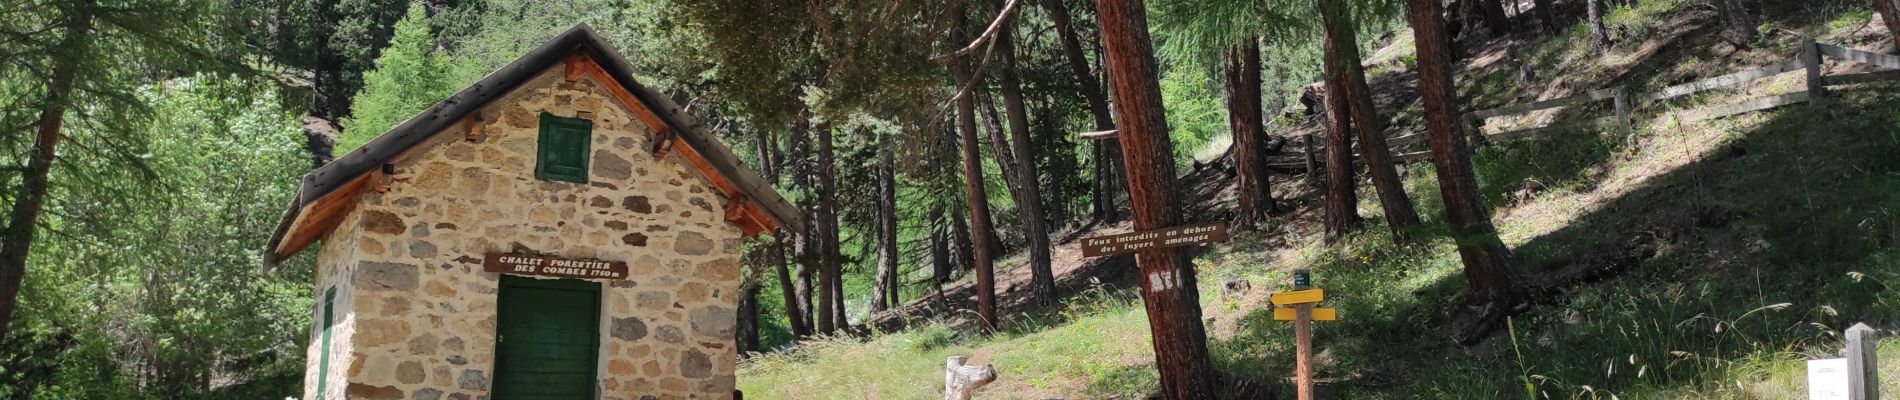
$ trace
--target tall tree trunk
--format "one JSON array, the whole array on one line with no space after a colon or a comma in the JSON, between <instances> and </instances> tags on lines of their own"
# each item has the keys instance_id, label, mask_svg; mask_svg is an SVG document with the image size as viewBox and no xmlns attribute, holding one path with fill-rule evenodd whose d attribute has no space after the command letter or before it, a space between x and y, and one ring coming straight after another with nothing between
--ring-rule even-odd
<instances>
[{"instance_id":1,"label":"tall tree trunk","mask_svg":"<svg viewBox=\"0 0 1900 400\"><path fill-rule=\"evenodd\" d=\"M1541 29L1547 33L1555 33L1559 31L1554 13L1554 5L1552 0L1533 0L1533 12L1537 18Z\"/></svg>"},{"instance_id":2,"label":"tall tree trunk","mask_svg":"<svg viewBox=\"0 0 1900 400\"><path fill-rule=\"evenodd\" d=\"M930 239L931 243L930 251L932 271L931 279L932 285L940 287L942 283L948 282L953 268L956 262L952 260L951 241L945 229L939 227L948 225L943 222L949 217L942 206L933 206L930 210L927 219L932 227Z\"/></svg>"},{"instance_id":3,"label":"tall tree trunk","mask_svg":"<svg viewBox=\"0 0 1900 400\"><path fill-rule=\"evenodd\" d=\"M839 230L836 203L835 166L833 128L828 122L815 125L815 134L817 141L817 218L820 228L821 257L822 275L820 285L824 302L819 308L821 318L827 318L826 322L820 324L820 332L828 334L847 327L843 300L842 273L840 258Z\"/></svg>"},{"instance_id":4,"label":"tall tree trunk","mask_svg":"<svg viewBox=\"0 0 1900 400\"><path fill-rule=\"evenodd\" d=\"M1143 2L1135 0L1097 0L1099 18L1120 129L1118 134L1123 150L1135 226L1139 230L1166 228L1180 223L1180 210L1175 198L1173 155L1158 80L1158 69L1149 35ZM1162 394L1172 400L1213 399L1216 373L1209 360L1194 267L1182 252L1169 248L1136 252L1136 260L1143 276L1140 286L1150 327Z\"/></svg>"},{"instance_id":5,"label":"tall tree trunk","mask_svg":"<svg viewBox=\"0 0 1900 400\"><path fill-rule=\"evenodd\" d=\"M1054 27L1068 65L1076 80L1079 90L1088 104L1095 131L1115 130L1113 118L1105 93L1097 83L1084 53L1081 41L1073 25L1070 13L1061 0L1043 0L1043 4ZM1116 221L1118 213L1114 204L1122 192L1118 186L1121 156L1118 143L1111 139L1094 141L1091 146L1095 162L1094 170L1096 186L1091 198L1093 218L1105 222Z\"/></svg>"},{"instance_id":6,"label":"tall tree trunk","mask_svg":"<svg viewBox=\"0 0 1900 400\"><path fill-rule=\"evenodd\" d=\"M761 351L758 327L759 322L758 313L758 299L760 291L760 282L755 280L743 283L741 288L742 294L738 303L736 312L738 316L737 326L738 334L737 343L741 355L750 352L756 352Z\"/></svg>"},{"instance_id":7,"label":"tall tree trunk","mask_svg":"<svg viewBox=\"0 0 1900 400\"><path fill-rule=\"evenodd\" d=\"M1383 120L1377 114L1371 91L1365 77L1356 37L1356 21L1342 9L1331 7L1321 7L1323 23L1327 28L1327 53L1326 68L1332 72L1335 68L1344 75L1344 87L1351 114L1352 129L1357 135L1359 147L1390 229L1394 236L1402 240L1406 239L1411 228L1419 224L1419 218L1398 176L1384 132Z\"/></svg>"},{"instance_id":8,"label":"tall tree trunk","mask_svg":"<svg viewBox=\"0 0 1900 400\"><path fill-rule=\"evenodd\" d=\"M805 325L813 334L827 331L820 324L822 314L816 306L823 303L817 300L823 296L814 285L814 275L820 275L823 244L819 239L819 221L817 217L816 206L811 198L800 199L799 205L807 222L801 231L794 234L794 258L797 264L796 273L796 295ZM791 140L792 153L790 162L793 186L799 188L812 188L811 135L811 119L810 110L805 110L794 124Z\"/></svg>"},{"instance_id":9,"label":"tall tree trunk","mask_svg":"<svg viewBox=\"0 0 1900 400\"><path fill-rule=\"evenodd\" d=\"M806 322L805 309L800 306L798 294L785 261L784 253L785 237L789 232L782 229L774 232L771 243L766 245L766 262L774 268L776 277L781 290L788 327L796 338L803 338L811 335L811 328ZM776 140L771 129L760 129L757 136L757 151L760 155L762 171L769 184L776 186L780 181L780 172L783 162L783 156L779 152Z\"/></svg>"},{"instance_id":10,"label":"tall tree trunk","mask_svg":"<svg viewBox=\"0 0 1900 400\"><path fill-rule=\"evenodd\" d=\"M1469 40L1481 37L1481 32L1485 32L1486 21L1482 17L1482 11L1478 11L1480 0L1451 0L1449 18L1453 36Z\"/></svg>"},{"instance_id":11,"label":"tall tree trunk","mask_svg":"<svg viewBox=\"0 0 1900 400\"><path fill-rule=\"evenodd\" d=\"M1873 0L1875 9L1885 25L1889 35L1893 40L1895 54L1900 54L1900 0Z\"/></svg>"},{"instance_id":12,"label":"tall tree trunk","mask_svg":"<svg viewBox=\"0 0 1900 400\"><path fill-rule=\"evenodd\" d=\"M968 207L963 208L950 208L949 224L951 229L950 237L953 253L953 259L957 261L954 265L961 271L974 271L975 265L977 244L969 224L972 218L968 216ZM962 189L963 185L960 181L957 188ZM964 272L958 272L959 276ZM966 205L969 200L965 199Z\"/></svg>"},{"instance_id":13,"label":"tall tree trunk","mask_svg":"<svg viewBox=\"0 0 1900 400\"><path fill-rule=\"evenodd\" d=\"M1506 14L1503 6L1504 0L1477 0L1476 3L1483 15L1489 29L1493 31L1495 35L1501 36L1505 33L1510 31L1511 27L1509 18Z\"/></svg>"},{"instance_id":14,"label":"tall tree trunk","mask_svg":"<svg viewBox=\"0 0 1900 400\"><path fill-rule=\"evenodd\" d=\"M1031 274L1030 290L1033 301L1042 305L1049 305L1058 301L1051 264L1051 251L1047 225L1044 215L1037 162L1031 144L1031 131L1019 77L1014 40L1015 23L1009 21L996 36L996 53L1001 59L999 82L1009 129L1011 133L1010 143L1017 161L1015 170L1020 188L1017 207L1021 218L1029 257L1028 264ZM1000 9L1002 2L992 1Z\"/></svg>"},{"instance_id":15,"label":"tall tree trunk","mask_svg":"<svg viewBox=\"0 0 1900 400\"><path fill-rule=\"evenodd\" d=\"M951 272L958 276L974 269L974 242L966 214L968 207L956 207L951 205L959 203L967 205L969 200L958 197L957 192L963 189L964 181L961 175L960 134L955 134L960 127L953 122L949 128L950 135L940 135L938 166L939 176L943 177L943 196L952 199L949 204L944 205L948 229L946 237L952 268ZM956 120L956 116L952 115L951 120Z\"/></svg>"},{"instance_id":16,"label":"tall tree trunk","mask_svg":"<svg viewBox=\"0 0 1900 400\"><path fill-rule=\"evenodd\" d=\"M27 262L38 226L37 221L47 197L50 170L56 158L56 151L76 80L87 60L94 40L92 31L96 1L85 0L65 5L70 8L64 25L60 48L64 53L59 55L50 81L46 83L46 96L41 107L21 184L4 230L0 232L0 278L0 343L5 341L26 273Z\"/></svg>"},{"instance_id":17,"label":"tall tree trunk","mask_svg":"<svg viewBox=\"0 0 1900 400\"><path fill-rule=\"evenodd\" d=\"M1003 127L1003 123L992 98L980 90L973 90L972 95L977 97L980 110L983 114L983 124L989 139L989 144L1005 182L1005 186L1014 202L1022 202L1023 184L1018 170L1019 164L1016 160L1014 149L1010 146L1010 142Z\"/></svg>"},{"instance_id":18,"label":"tall tree trunk","mask_svg":"<svg viewBox=\"0 0 1900 400\"><path fill-rule=\"evenodd\" d=\"M957 124L961 139L962 169L965 180L965 195L969 206L970 228L981 236L991 235L991 223L977 139L976 112L974 95L965 95L957 100L958 118ZM976 278L978 324L985 333L994 333L997 327L994 293L994 277L992 264L993 242L989 239L978 238L973 245L973 267ZM958 88L969 86L974 79L972 67L960 57L953 61L952 74ZM967 14L959 7L954 29L966 38L976 36L968 30Z\"/></svg>"},{"instance_id":19,"label":"tall tree trunk","mask_svg":"<svg viewBox=\"0 0 1900 400\"><path fill-rule=\"evenodd\" d=\"M1000 170L1007 191L1013 201L1019 204L1023 202L1024 184L1021 180L1014 151L1010 145L993 99L980 90L971 92L978 99L980 111L984 113L983 123L989 138L990 148ZM1002 236L996 231L1001 228L993 227L988 236L992 246L992 262L1007 252L1009 248L1002 240ZM993 216L995 210L991 210Z\"/></svg>"},{"instance_id":20,"label":"tall tree trunk","mask_svg":"<svg viewBox=\"0 0 1900 400\"><path fill-rule=\"evenodd\" d=\"M1259 43L1251 38L1244 43L1234 46L1227 51L1226 91L1233 156L1236 169L1238 199L1235 222L1237 229L1249 230L1257 227L1273 209L1270 180L1263 160L1265 131L1262 125L1260 64Z\"/></svg>"},{"instance_id":21,"label":"tall tree trunk","mask_svg":"<svg viewBox=\"0 0 1900 400\"><path fill-rule=\"evenodd\" d=\"M877 264L874 280L872 301L868 316L873 317L878 313L898 304L888 299L895 294L898 263L896 207L894 141L889 134L879 136L880 142L878 149L880 161L876 167L877 208L876 212L877 248Z\"/></svg>"},{"instance_id":22,"label":"tall tree trunk","mask_svg":"<svg viewBox=\"0 0 1900 400\"><path fill-rule=\"evenodd\" d=\"M1586 0L1586 6L1587 22L1589 26L1592 44L1599 50L1606 50L1610 47L1611 43L1604 20L1605 7L1604 0Z\"/></svg>"},{"instance_id":23,"label":"tall tree trunk","mask_svg":"<svg viewBox=\"0 0 1900 400\"><path fill-rule=\"evenodd\" d=\"M1451 231L1463 264L1467 283L1466 303L1488 310L1502 310L1516 306L1522 297L1525 280L1519 273L1512 251L1503 244L1491 222L1488 207L1482 202L1466 143L1459 134L1455 118L1459 110L1453 96L1450 63L1443 37L1439 3L1435 0L1409 0L1409 18L1417 39L1419 89L1425 117L1432 162L1438 174L1439 186ZM1489 328L1480 323L1456 339L1466 343L1479 338Z\"/></svg>"},{"instance_id":24,"label":"tall tree trunk","mask_svg":"<svg viewBox=\"0 0 1900 400\"><path fill-rule=\"evenodd\" d=\"M1737 46L1745 48L1751 47L1758 35L1755 19L1748 11L1745 4L1740 0L1714 0L1715 4L1725 26L1725 38Z\"/></svg>"},{"instance_id":25,"label":"tall tree trunk","mask_svg":"<svg viewBox=\"0 0 1900 400\"><path fill-rule=\"evenodd\" d=\"M797 286L790 273L784 254L786 246L784 236L791 234L784 230L779 230L774 233L773 242L770 246L769 262L774 266L777 280L781 289L785 313L788 320L788 327L796 338L808 337L812 332L809 322L807 309L801 304Z\"/></svg>"},{"instance_id":26,"label":"tall tree trunk","mask_svg":"<svg viewBox=\"0 0 1900 400\"><path fill-rule=\"evenodd\" d=\"M1323 235L1328 242L1338 239L1360 221L1357 211L1357 201L1355 171L1352 159L1352 144L1350 104L1344 71L1336 66L1339 56L1333 42L1332 29L1327 29L1325 52L1323 63L1326 71L1324 79L1325 95L1324 100L1327 123L1326 166L1326 190Z\"/></svg>"}]
</instances>

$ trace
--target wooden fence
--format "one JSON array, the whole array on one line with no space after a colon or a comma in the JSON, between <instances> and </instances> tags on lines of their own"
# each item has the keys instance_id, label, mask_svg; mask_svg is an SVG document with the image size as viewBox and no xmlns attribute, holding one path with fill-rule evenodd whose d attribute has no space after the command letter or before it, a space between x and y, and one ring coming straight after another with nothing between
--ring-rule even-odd
<instances>
[{"instance_id":1,"label":"wooden fence","mask_svg":"<svg viewBox=\"0 0 1900 400\"><path fill-rule=\"evenodd\" d=\"M1655 92L1632 97L1624 86L1606 88L1566 97L1476 111L1465 114L1459 121L1475 143L1524 139L1558 131L1607 126L1627 131L1632 128L1631 109L1638 106L1632 100L1641 100L1643 107L1654 106L1670 99L1801 71L1806 73L1806 91L1757 98L1735 103L1675 113L1670 116L1681 122L1694 122L1764 110L1826 97L1826 87L1888 81L1900 81L1900 56L1882 54L1817 43L1810 39L1803 42L1802 51L1792 59L1765 66L1684 84L1667 87ZM1478 128L1487 119L1597 102L1605 100L1612 101L1612 115L1579 121L1487 134ZM1387 144L1395 149L1395 162L1405 162L1429 157L1429 151L1413 150L1409 152L1398 150L1425 142L1423 133L1391 138ZM1866 64L1890 69L1859 73L1825 75L1821 68L1823 57Z\"/></svg>"}]
</instances>

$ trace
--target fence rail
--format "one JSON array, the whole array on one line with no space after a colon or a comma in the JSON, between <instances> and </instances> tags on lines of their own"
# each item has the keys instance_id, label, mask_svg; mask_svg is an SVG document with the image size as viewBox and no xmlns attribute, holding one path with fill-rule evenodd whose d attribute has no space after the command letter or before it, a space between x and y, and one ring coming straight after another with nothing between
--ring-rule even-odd
<instances>
[{"instance_id":1,"label":"fence rail","mask_svg":"<svg viewBox=\"0 0 1900 400\"><path fill-rule=\"evenodd\" d=\"M1790 72L1803 70L1803 62L1798 59L1792 59L1787 61L1760 68L1752 69L1718 77L1690 83L1668 87L1660 91L1644 96L1644 100L1652 102L1659 101L1762 79Z\"/></svg>"}]
</instances>

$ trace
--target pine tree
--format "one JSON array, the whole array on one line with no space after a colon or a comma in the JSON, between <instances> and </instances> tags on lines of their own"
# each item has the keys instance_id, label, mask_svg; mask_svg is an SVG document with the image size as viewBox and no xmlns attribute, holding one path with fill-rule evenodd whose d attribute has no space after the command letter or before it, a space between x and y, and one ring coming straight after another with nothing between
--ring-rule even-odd
<instances>
[{"instance_id":1,"label":"pine tree","mask_svg":"<svg viewBox=\"0 0 1900 400\"><path fill-rule=\"evenodd\" d=\"M61 143L68 143L89 156L119 162L120 168L137 168L142 159L122 148L121 138L136 138L150 120L150 106L132 92L139 87L153 83L157 77L212 73L251 77L258 75L250 66L232 61L249 52L237 30L254 22L247 10L219 1L162 1L130 7L117 4L103 5L95 0L24 3L8 8L6 17L0 19L0 35L9 38L4 50L8 62L0 63L0 89L19 96L0 97L0 122L9 128L0 131L0 146L25 160L1 156L9 173L0 174L8 206L5 226L0 228L0 341L7 335L46 204L60 200L49 196L49 188L55 186L55 164L65 164ZM98 133L84 137L71 133L77 127ZM16 176L20 179L16 187L10 180ZM222 14L207 10L230 10Z\"/></svg>"},{"instance_id":2,"label":"pine tree","mask_svg":"<svg viewBox=\"0 0 1900 400\"><path fill-rule=\"evenodd\" d=\"M1480 338L1507 312L1521 304L1526 280L1520 275L1515 257L1497 235L1488 208L1481 197L1466 143L1459 134L1455 118L1459 111L1452 90L1452 73L1447 36L1441 19L1442 7L1438 0L1409 0L1409 18L1416 40L1419 77L1418 85L1426 123L1428 143L1447 217L1462 262L1467 283L1466 304L1476 307L1482 314L1455 338L1465 344Z\"/></svg>"},{"instance_id":3,"label":"pine tree","mask_svg":"<svg viewBox=\"0 0 1900 400\"><path fill-rule=\"evenodd\" d=\"M54 72L46 79L44 98L38 104L38 114L28 160L23 170L22 185L8 214L8 222L0 235L0 267L0 341L5 339L26 272L26 261L38 229L37 222L46 200L50 174L69 109L74 101L75 83L84 68L97 39L93 30L97 4L93 1L81 1L53 10L60 19L61 38L51 65Z\"/></svg>"},{"instance_id":4,"label":"pine tree","mask_svg":"<svg viewBox=\"0 0 1900 400\"><path fill-rule=\"evenodd\" d=\"M1377 114L1365 76L1359 51L1356 31L1360 28L1347 4L1339 0L1319 0L1323 3L1318 7L1323 21L1326 53L1324 63L1327 72L1329 116L1333 93L1339 93L1345 98L1344 105L1348 108L1345 120L1328 120L1332 123L1349 124L1350 128L1342 126L1333 129L1356 133L1361 154L1392 233L1396 237L1405 239L1408 230L1419 224L1419 219L1396 171L1390 150L1386 143L1383 120ZM1350 169L1350 164L1340 166Z\"/></svg>"},{"instance_id":5,"label":"pine tree","mask_svg":"<svg viewBox=\"0 0 1900 400\"><path fill-rule=\"evenodd\" d=\"M1586 0L1586 6L1587 22L1589 26L1592 45L1601 50L1607 50L1611 44L1604 21L1605 7L1604 0Z\"/></svg>"},{"instance_id":6,"label":"pine tree","mask_svg":"<svg viewBox=\"0 0 1900 400\"><path fill-rule=\"evenodd\" d=\"M1180 222L1180 210L1175 195L1173 154L1158 79L1158 68L1149 34L1145 7L1142 2L1131 0L1096 0L1098 13L1120 129L1118 136L1123 148L1135 228L1143 230L1170 227ZM1141 290L1150 326L1162 394L1167 398L1177 400L1212 399L1216 373L1209 360L1194 267L1183 253L1171 248L1137 252L1136 259L1143 276Z\"/></svg>"},{"instance_id":7,"label":"pine tree","mask_svg":"<svg viewBox=\"0 0 1900 400\"><path fill-rule=\"evenodd\" d=\"M1106 95L1090 67L1069 11L1063 0L1043 0L1043 5L1055 29L1064 57L1077 85L1089 107L1093 129L1100 131L1114 130L1115 126ZM1119 188L1121 154L1114 141L1098 140L1091 144L1091 153L1094 158L1094 188L1090 198L1091 214L1097 221L1114 222L1119 214L1114 205L1117 199L1123 197L1123 191Z\"/></svg>"},{"instance_id":8,"label":"pine tree","mask_svg":"<svg viewBox=\"0 0 1900 400\"><path fill-rule=\"evenodd\" d=\"M374 69L362 74L362 90L351 100L353 115L343 119L343 134L337 139L335 150L340 155L355 149L405 120L453 94L454 88L448 80L448 69L443 56L435 52L435 39L431 33L425 8L420 4L412 4L407 13L395 26L394 37L376 60Z\"/></svg>"},{"instance_id":9,"label":"pine tree","mask_svg":"<svg viewBox=\"0 0 1900 400\"><path fill-rule=\"evenodd\" d=\"M334 146L342 133L341 120L352 116L351 100L363 87L363 74L374 67L373 62L392 38L395 23L405 15L407 0L311 0L312 15L307 26L302 26L314 52L309 68L313 73L312 87L314 96L309 112L303 119L307 150L315 166L326 164L335 157Z\"/></svg>"},{"instance_id":10,"label":"pine tree","mask_svg":"<svg viewBox=\"0 0 1900 400\"><path fill-rule=\"evenodd\" d=\"M1031 146L1028 112L1024 103L1015 42L1015 23L1006 20L1002 30L993 40L997 41L995 51L1000 62L998 76L1008 128L1011 134L1008 142L1015 156L1014 175L1020 189L1017 198L1017 205L1029 255L1028 265L1031 273L1030 291L1032 299L1039 304L1048 305L1058 302L1051 263L1051 249L1042 201L1042 194L1036 157ZM997 8L1003 7L1001 1L992 1Z\"/></svg>"},{"instance_id":11,"label":"pine tree","mask_svg":"<svg viewBox=\"0 0 1900 400\"><path fill-rule=\"evenodd\" d=\"M1271 181L1264 161L1265 137L1261 107L1260 53L1258 41L1250 39L1235 45L1227 53L1226 89L1230 130L1233 139L1231 147L1236 171L1238 206L1236 210L1236 228L1241 229L1253 229L1264 221L1267 215L1275 206L1271 193Z\"/></svg>"},{"instance_id":12,"label":"pine tree","mask_svg":"<svg viewBox=\"0 0 1900 400\"><path fill-rule=\"evenodd\" d=\"M973 248L973 270L976 275L977 305L978 324L986 332L993 332L999 327L996 312L993 264L994 254L997 250L993 240L986 238L991 230L991 223L987 190L984 183L980 150L977 145L976 106L973 93L960 96L955 102L957 130L961 139L962 171L964 177L965 197L968 204L969 228L976 233ZM975 76L972 65L961 56L952 61L950 69L957 87L967 87L974 84ZM962 6L955 13L952 30L960 33L962 37L976 37L974 33L968 32L969 24L963 13Z\"/></svg>"}]
</instances>

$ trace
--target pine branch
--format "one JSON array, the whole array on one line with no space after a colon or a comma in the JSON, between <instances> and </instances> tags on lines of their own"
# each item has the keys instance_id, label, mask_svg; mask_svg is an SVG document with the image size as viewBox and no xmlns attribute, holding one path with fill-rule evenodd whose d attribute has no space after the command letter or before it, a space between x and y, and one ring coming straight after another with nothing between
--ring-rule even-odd
<instances>
[{"instance_id":1,"label":"pine branch","mask_svg":"<svg viewBox=\"0 0 1900 400\"><path fill-rule=\"evenodd\" d=\"M953 52L933 57L932 60L941 63L960 57L974 51L979 47L991 42L1012 15L1019 0L1009 0L999 14L986 29L983 34L968 45ZM989 49L984 51L988 53Z\"/></svg>"},{"instance_id":2,"label":"pine branch","mask_svg":"<svg viewBox=\"0 0 1900 400\"><path fill-rule=\"evenodd\" d=\"M987 66L996 47L996 41L990 41L982 57L977 65L971 72L972 76L958 91L953 97L940 104L937 109L927 121L934 121L942 117L947 110L957 101L970 94L972 90L982 79ZM936 127L936 124L931 124L932 128ZM1011 0L1013 5L1015 0Z\"/></svg>"}]
</instances>

